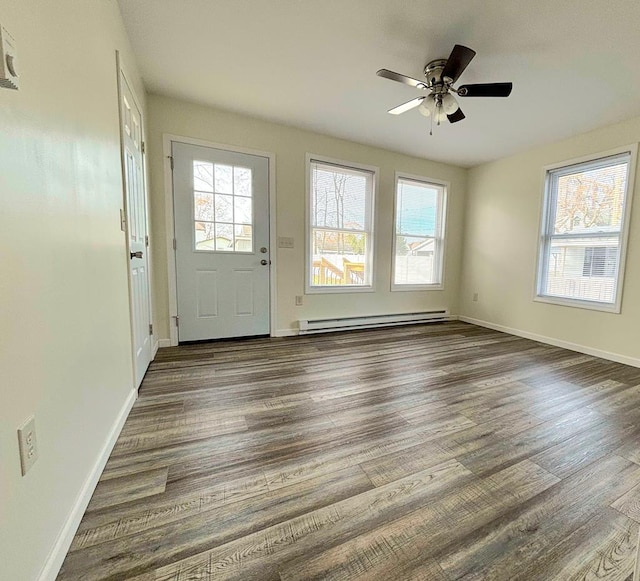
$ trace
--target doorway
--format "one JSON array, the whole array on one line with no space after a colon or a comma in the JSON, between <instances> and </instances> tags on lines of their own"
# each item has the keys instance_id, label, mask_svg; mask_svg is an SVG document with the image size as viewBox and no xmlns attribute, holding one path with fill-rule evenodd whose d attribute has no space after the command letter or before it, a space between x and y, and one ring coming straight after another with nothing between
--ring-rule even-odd
<instances>
[{"instance_id":1,"label":"doorway","mask_svg":"<svg viewBox=\"0 0 640 581\"><path fill-rule=\"evenodd\" d=\"M150 288L148 247L149 247L147 206L144 165L143 116L132 88L123 72L118 56L119 104L121 131L121 152L124 178L125 202L126 211L123 223L127 236L129 272L131 333L132 334L135 387L139 387L153 357Z\"/></svg>"},{"instance_id":2,"label":"doorway","mask_svg":"<svg viewBox=\"0 0 640 581\"><path fill-rule=\"evenodd\" d=\"M174 233L173 249L176 275L177 338L179 342L265 335L270 333L271 303L270 160L267 156L196 144L171 141L171 154Z\"/></svg>"}]
</instances>

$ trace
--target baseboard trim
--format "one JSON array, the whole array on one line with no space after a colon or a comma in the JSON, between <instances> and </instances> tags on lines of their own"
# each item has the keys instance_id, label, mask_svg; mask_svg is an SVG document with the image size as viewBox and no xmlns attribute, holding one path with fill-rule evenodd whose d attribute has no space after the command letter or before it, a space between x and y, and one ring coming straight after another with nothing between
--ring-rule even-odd
<instances>
[{"instance_id":1,"label":"baseboard trim","mask_svg":"<svg viewBox=\"0 0 640 581\"><path fill-rule=\"evenodd\" d=\"M54 581L58 575L76 532L103 470L131 409L137 399L137 390L133 390L128 397L123 406L96 461L84 483L69 515L37 579L39 581Z\"/></svg>"},{"instance_id":2,"label":"baseboard trim","mask_svg":"<svg viewBox=\"0 0 640 581\"><path fill-rule=\"evenodd\" d=\"M288 329L280 329L276 330L273 336L276 337L284 337L295 336L299 335L299 333L297 329L290 328Z\"/></svg>"},{"instance_id":3,"label":"baseboard trim","mask_svg":"<svg viewBox=\"0 0 640 581\"><path fill-rule=\"evenodd\" d=\"M171 340L169 339L159 339L157 342L158 348L163 348L170 347L171 345Z\"/></svg>"},{"instance_id":4,"label":"baseboard trim","mask_svg":"<svg viewBox=\"0 0 640 581\"><path fill-rule=\"evenodd\" d=\"M513 335L578 352L635 367L640 368L640 359L626 356L558 339L489 322L465 316L458 316L458 320Z\"/></svg>"}]
</instances>

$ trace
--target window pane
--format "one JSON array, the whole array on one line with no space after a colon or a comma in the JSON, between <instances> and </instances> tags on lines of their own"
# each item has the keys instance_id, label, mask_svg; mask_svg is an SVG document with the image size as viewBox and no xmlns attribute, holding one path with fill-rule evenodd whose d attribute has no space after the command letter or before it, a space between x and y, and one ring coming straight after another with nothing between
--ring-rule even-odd
<instances>
[{"instance_id":1,"label":"window pane","mask_svg":"<svg viewBox=\"0 0 640 581\"><path fill-rule=\"evenodd\" d=\"M429 185L412 181L398 180L396 219L396 233L415 236L436 236L436 217L438 206L439 189Z\"/></svg>"},{"instance_id":2,"label":"window pane","mask_svg":"<svg viewBox=\"0 0 640 581\"><path fill-rule=\"evenodd\" d=\"M231 166L216 164L215 167L215 189L216 193L233 194L232 178L233 172L233 167Z\"/></svg>"},{"instance_id":3,"label":"window pane","mask_svg":"<svg viewBox=\"0 0 640 581\"><path fill-rule=\"evenodd\" d=\"M544 294L552 296L605 303L615 303L617 276L617 266L619 258L619 237L610 238L590 238L552 239L549 249L546 285L544 289Z\"/></svg>"},{"instance_id":4,"label":"window pane","mask_svg":"<svg viewBox=\"0 0 640 581\"><path fill-rule=\"evenodd\" d=\"M251 169L238 167L234 167L234 194L241 196L252 196L252 173Z\"/></svg>"},{"instance_id":5,"label":"window pane","mask_svg":"<svg viewBox=\"0 0 640 581\"><path fill-rule=\"evenodd\" d=\"M214 216L213 195L205 193L195 192L194 197L194 212L196 220L202 220L211 222L214 220Z\"/></svg>"},{"instance_id":6,"label":"window pane","mask_svg":"<svg viewBox=\"0 0 640 581\"><path fill-rule=\"evenodd\" d=\"M195 245L197 250L215 250L215 224L208 222L195 222Z\"/></svg>"},{"instance_id":7,"label":"window pane","mask_svg":"<svg viewBox=\"0 0 640 581\"><path fill-rule=\"evenodd\" d=\"M216 194L215 197L215 221L233 223L233 196Z\"/></svg>"},{"instance_id":8,"label":"window pane","mask_svg":"<svg viewBox=\"0 0 640 581\"><path fill-rule=\"evenodd\" d=\"M235 243L235 250L238 252L252 252L253 250L252 227L249 225L234 225Z\"/></svg>"},{"instance_id":9,"label":"window pane","mask_svg":"<svg viewBox=\"0 0 640 581\"><path fill-rule=\"evenodd\" d=\"M215 250L220 251L233 251L234 247L233 234L233 225L229 224L216 224Z\"/></svg>"},{"instance_id":10,"label":"window pane","mask_svg":"<svg viewBox=\"0 0 640 581\"><path fill-rule=\"evenodd\" d=\"M235 197L234 195L234 222L238 224L252 224L252 202L251 198Z\"/></svg>"},{"instance_id":11,"label":"window pane","mask_svg":"<svg viewBox=\"0 0 640 581\"><path fill-rule=\"evenodd\" d=\"M194 161L193 164L194 191L213 192L213 164L208 162Z\"/></svg>"},{"instance_id":12,"label":"window pane","mask_svg":"<svg viewBox=\"0 0 640 581\"><path fill-rule=\"evenodd\" d=\"M436 282L435 259L437 250L435 238L400 236L396 236L396 247L394 282L396 284L432 284Z\"/></svg>"},{"instance_id":13,"label":"window pane","mask_svg":"<svg viewBox=\"0 0 640 581\"><path fill-rule=\"evenodd\" d=\"M626 186L627 162L619 162L612 165L582 171L578 170L569 174L563 174L557 177L557 193L554 226L554 234L574 233L583 234L598 232L618 232L621 228L621 224Z\"/></svg>"},{"instance_id":14,"label":"window pane","mask_svg":"<svg viewBox=\"0 0 640 581\"><path fill-rule=\"evenodd\" d=\"M314 226L339 229L360 230L366 230L367 200L370 190L370 174L363 172L356 172L336 167L313 164L312 169L312 222Z\"/></svg>"},{"instance_id":15,"label":"window pane","mask_svg":"<svg viewBox=\"0 0 640 581\"><path fill-rule=\"evenodd\" d=\"M365 234L346 232L337 232L318 229L313 230L313 245L312 284L323 286L360 286L368 284L368 275L365 257L366 253L367 239Z\"/></svg>"},{"instance_id":16,"label":"window pane","mask_svg":"<svg viewBox=\"0 0 640 581\"><path fill-rule=\"evenodd\" d=\"M396 187L396 212L395 235L395 266L393 276L393 285L416 285L437 284L441 282L440 268L443 245L437 239L442 236L442 223L444 211L444 186L403 178L399 178Z\"/></svg>"}]
</instances>

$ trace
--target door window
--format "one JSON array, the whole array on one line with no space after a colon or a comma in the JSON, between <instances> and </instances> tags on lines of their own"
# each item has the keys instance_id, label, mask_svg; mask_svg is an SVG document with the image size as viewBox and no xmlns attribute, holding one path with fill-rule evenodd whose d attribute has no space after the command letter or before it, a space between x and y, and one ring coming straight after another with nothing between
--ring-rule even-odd
<instances>
[{"instance_id":1,"label":"door window","mask_svg":"<svg viewBox=\"0 0 640 581\"><path fill-rule=\"evenodd\" d=\"M193 165L194 237L196 251L253 253L252 169L248 168L194 160Z\"/></svg>"}]
</instances>

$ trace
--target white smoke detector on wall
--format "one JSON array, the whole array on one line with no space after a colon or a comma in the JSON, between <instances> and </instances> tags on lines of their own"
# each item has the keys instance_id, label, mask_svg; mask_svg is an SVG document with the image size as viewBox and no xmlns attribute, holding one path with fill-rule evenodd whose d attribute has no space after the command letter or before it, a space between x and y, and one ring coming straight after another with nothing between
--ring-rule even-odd
<instances>
[{"instance_id":1,"label":"white smoke detector on wall","mask_svg":"<svg viewBox=\"0 0 640 581\"><path fill-rule=\"evenodd\" d=\"M5 28L0 25L0 87L18 90L19 86L19 80L16 45L15 41Z\"/></svg>"}]
</instances>

